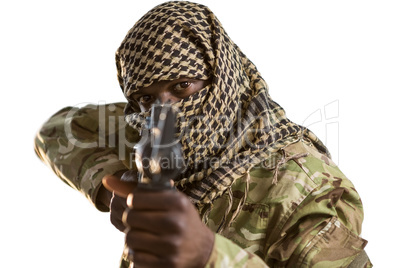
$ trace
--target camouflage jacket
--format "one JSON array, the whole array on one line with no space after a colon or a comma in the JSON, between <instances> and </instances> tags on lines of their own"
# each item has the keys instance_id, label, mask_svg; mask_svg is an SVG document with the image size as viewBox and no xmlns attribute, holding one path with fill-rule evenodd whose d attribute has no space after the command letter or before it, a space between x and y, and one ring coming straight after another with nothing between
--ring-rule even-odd
<instances>
[{"instance_id":1,"label":"camouflage jacket","mask_svg":"<svg viewBox=\"0 0 402 268\"><path fill-rule=\"evenodd\" d=\"M231 188L231 194L226 193L216 200L208 212L201 212L209 228L215 233L231 200L233 207L227 218L232 218L232 214L242 198L247 186L249 190L246 199L240 210L233 220L217 233L214 248L206 267L347 267L363 250L367 242L359 237L363 218L363 207L358 194L353 185L329 158L320 153L306 140L289 145L263 164L250 170L248 175L234 182ZM124 124L123 114L124 102L106 105L90 105L79 109L68 107L55 114L42 126L35 139L35 148L38 155L64 182L83 193L99 210L104 211L109 209L96 203L96 197L103 176L127 169L132 146L139 136ZM372 267L368 258L360 267ZM122 267L127 267L128 263L123 256ZM275 175L278 183L272 183Z\"/></svg>"}]
</instances>

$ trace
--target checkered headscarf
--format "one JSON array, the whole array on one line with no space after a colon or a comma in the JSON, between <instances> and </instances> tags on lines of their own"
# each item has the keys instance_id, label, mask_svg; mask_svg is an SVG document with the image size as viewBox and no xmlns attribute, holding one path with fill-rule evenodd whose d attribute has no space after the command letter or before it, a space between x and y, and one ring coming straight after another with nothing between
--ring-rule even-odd
<instances>
[{"instance_id":1,"label":"checkered headscarf","mask_svg":"<svg viewBox=\"0 0 402 268\"><path fill-rule=\"evenodd\" d=\"M126 108L126 119L134 127L140 127L143 116L137 103L129 97L141 87L146 87L157 81L184 78L211 80L210 85L176 104L180 111L179 129L185 134L180 137L187 164L187 170L176 182L177 188L187 194L196 206L210 203L228 189L236 179L246 174L249 169L267 159L275 152L306 135L320 146L325 149L312 133L287 119L284 110L269 97L267 85L254 65L231 40L214 14L206 7L199 4L181 1L175 1L162 4L152 9L139 20L128 33L116 53L116 59L119 83L129 103Z\"/></svg>"}]
</instances>

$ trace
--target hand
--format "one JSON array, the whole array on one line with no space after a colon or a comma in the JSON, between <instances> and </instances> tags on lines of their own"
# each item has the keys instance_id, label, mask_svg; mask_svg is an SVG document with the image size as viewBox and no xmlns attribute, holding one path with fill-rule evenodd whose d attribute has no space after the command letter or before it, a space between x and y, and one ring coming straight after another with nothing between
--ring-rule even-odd
<instances>
[{"instance_id":1,"label":"hand","mask_svg":"<svg viewBox=\"0 0 402 268\"><path fill-rule=\"evenodd\" d=\"M122 220L123 213L127 208L127 201L126 199L128 194L136 187L136 183L128 182L124 182L120 180L119 176L111 175L107 175L102 179L103 186L108 193L113 193L109 203L110 213L110 221L116 228L122 232L124 232L125 228L126 228Z\"/></svg>"},{"instance_id":2,"label":"hand","mask_svg":"<svg viewBox=\"0 0 402 268\"><path fill-rule=\"evenodd\" d=\"M150 191L139 189L135 189L127 199L128 208L123 216L123 221L128 228L126 230L126 242L129 248L133 250L134 254L135 264L138 267L176 267L180 268L197 267L204 267L208 260L214 244L214 233L202 222L196 209L185 195L179 192L171 190L159 191Z\"/></svg>"},{"instance_id":3,"label":"hand","mask_svg":"<svg viewBox=\"0 0 402 268\"><path fill-rule=\"evenodd\" d=\"M110 204L110 220L113 225L120 231L123 232L126 228L126 227L123 223L122 219L124 211L127 209L127 202L126 198L121 197L115 194L113 194Z\"/></svg>"}]
</instances>

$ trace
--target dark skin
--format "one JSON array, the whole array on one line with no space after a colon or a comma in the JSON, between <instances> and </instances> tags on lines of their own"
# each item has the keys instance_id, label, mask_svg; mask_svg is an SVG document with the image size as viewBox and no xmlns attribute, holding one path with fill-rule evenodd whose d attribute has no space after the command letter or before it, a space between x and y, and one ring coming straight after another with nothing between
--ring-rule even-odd
<instances>
[{"instance_id":1,"label":"dark skin","mask_svg":"<svg viewBox=\"0 0 402 268\"><path fill-rule=\"evenodd\" d=\"M136 188L136 184L120 181L121 174L104 176L103 185L99 191L98 201L110 206L112 224L118 229L126 232L126 244L133 250L136 267L204 267L210 256L214 243L214 233L202 222L196 209L185 194L174 190L150 191ZM148 110L155 101L174 103L193 94L208 85L209 81L182 78L171 81L160 81L140 90L131 96L134 100L138 102L142 111Z\"/></svg>"},{"instance_id":2,"label":"dark skin","mask_svg":"<svg viewBox=\"0 0 402 268\"><path fill-rule=\"evenodd\" d=\"M140 106L142 112L146 111L150 109L152 104L157 100L161 103L174 103L186 98L202 89L211 82L207 80L202 80L183 78L170 81L162 81L156 82L149 86L144 88L140 88L137 92L131 95L130 98L134 99Z\"/></svg>"},{"instance_id":3,"label":"dark skin","mask_svg":"<svg viewBox=\"0 0 402 268\"><path fill-rule=\"evenodd\" d=\"M120 186L123 187L122 192L118 191L116 192L111 189L116 185L109 186L110 190L106 189L104 185L101 185L97 196L97 202L101 203L105 206L109 207L110 211L110 221L116 228L123 233L126 227L122 221L122 217L124 212L127 208L127 202L126 198L129 193L133 190L136 185L135 183L127 183ZM112 176L114 178L120 178L125 171L121 171Z\"/></svg>"}]
</instances>

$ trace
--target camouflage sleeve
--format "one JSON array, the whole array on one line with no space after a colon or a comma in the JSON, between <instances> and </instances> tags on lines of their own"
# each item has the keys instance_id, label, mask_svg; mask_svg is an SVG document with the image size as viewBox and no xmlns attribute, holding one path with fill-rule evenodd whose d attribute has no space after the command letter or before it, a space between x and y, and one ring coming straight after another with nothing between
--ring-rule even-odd
<instances>
[{"instance_id":1,"label":"camouflage sleeve","mask_svg":"<svg viewBox=\"0 0 402 268\"><path fill-rule=\"evenodd\" d=\"M306 157L295 158L293 163L298 165L288 165L288 172L296 171L301 168L302 172L310 179L311 183L307 183L303 188L301 183L298 188L305 192L306 196L302 199L293 201L292 213L283 224L280 224L279 239L269 248L268 257L275 260L273 267L348 267L362 252L368 242L360 237L361 227L363 220L363 207L359 196L353 185L330 159L305 146L307 152ZM290 156L303 151L298 144L288 152ZM368 258L366 262L362 267L373 267Z\"/></svg>"},{"instance_id":2,"label":"camouflage sleeve","mask_svg":"<svg viewBox=\"0 0 402 268\"><path fill-rule=\"evenodd\" d=\"M268 267L262 259L255 255L243 249L230 240L222 236L215 234L215 242L214 247L208 262L205 267L207 268L224 267L240 268L241 267L253 267L257 268Z\"/></svg>"},{"instance_id":3,"label":"camouflage sleeve","mask_svg":"<svg viewBox=\"0 0 402 268\"><path fill-rule=\"evenodd\" d=\"M73 188L80 191L86 196L88 200L96 206L96 198L103 176L107 174L113 174L122 170L126 170L128 164L120 159L128 159L131 152L132 142L136 139L137 133L128 133L123 116L124 103L117 103L105 105L88 105L82 108L71 107L67 107L54 114L40 129L35 138L35 150L40 159L53 170L56 175L63 181ZM98 210L105 211L109 209L105 207L97 206Z\"/></svg>"},{"instance_id":4,"label":"camouflage sleeve","mask_svg":"<svg viewBox=\"0 0 402 268\"><path fill-rule=\"evenodd\" d=\"M216 233L221 226L220 233L224 238L217 236L217 242L209 263L212 267L217 264L236 263L240 260L238 266L233 264L233 267L258 267L253 262L259 263L259 257L270 267L347 267L357 259L363 260L351 267L371 267L371 263L363 251L367 241L360 237L363 214L363 207L359 196L353 185L330 159L303 142L298 142L289 146L275 155L266 163L250 170L249 175L234 182L231 189L232 196L227 192L220 198L214 201L214 205L208 215L207 226ZM224 214L228 206L232 207L227 217L231 222L222 222L226 219ZM238 207L244 197L246 198L243 207ZM237 210L238 214L233 217L232 213ZM277 175L277 183L272 183ZM241 248L236 247L231 241Z\"/></svg>"}]
</instances>

